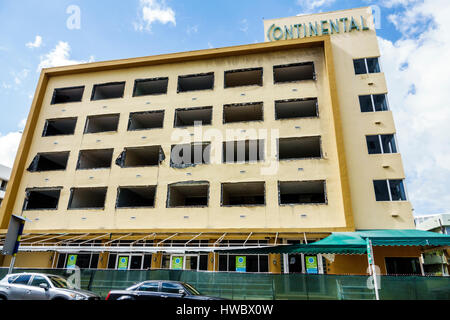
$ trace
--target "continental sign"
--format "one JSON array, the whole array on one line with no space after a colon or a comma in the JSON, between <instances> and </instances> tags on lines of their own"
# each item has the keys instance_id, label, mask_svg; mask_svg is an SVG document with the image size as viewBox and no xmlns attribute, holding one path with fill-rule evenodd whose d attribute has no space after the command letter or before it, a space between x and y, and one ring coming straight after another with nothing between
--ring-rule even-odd
<instances>
[{"instance_id":1,"label":"continental sign","mask_svg":"<svg viewBox=\"0 0 450 320\"><path fill-rule=\"evenodd\" d=\"M270 41L275 41L309 37L324 35L329 35L356 32L360 32L370 30L363 16L357 18L353 17L346 17L335 19L324 20L313 22L301 23L281 26L274 24L270 26L267 32L267 39Z\"/></svg>"}]
</instances>

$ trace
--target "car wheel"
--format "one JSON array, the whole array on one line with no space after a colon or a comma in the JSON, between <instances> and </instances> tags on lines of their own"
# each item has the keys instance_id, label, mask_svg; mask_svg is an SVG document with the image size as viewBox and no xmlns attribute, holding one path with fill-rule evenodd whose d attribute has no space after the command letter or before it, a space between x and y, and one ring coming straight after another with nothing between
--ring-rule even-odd
<instances>
[{"instance_id":1,"label":"car wheel","mask_svg":"<svg viewBox=\"0 0 450 320\"><path fill-rule=\"evenodd\" d=\"M7 300L6 297L0 295L0 301L2 301Z\"/></svg>"}]
</instances>

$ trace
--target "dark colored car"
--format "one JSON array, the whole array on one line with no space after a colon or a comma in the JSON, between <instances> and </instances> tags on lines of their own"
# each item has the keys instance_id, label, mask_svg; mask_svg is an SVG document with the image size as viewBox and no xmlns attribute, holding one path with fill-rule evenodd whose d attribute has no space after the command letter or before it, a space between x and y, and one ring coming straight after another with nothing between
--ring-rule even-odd
<instances>
[{"instance_id":1,"label":"dark colored car","mask_svg":"<svg viewBox=\"0 0 450 320\"><path fill-rule=\"evenodd\" d=\"M207 296L203 295L191 285L187 283L174 281L165 281L156 280L152 281L146 281L132 286L124 290L111 290L105 300L223 300L222 298Z\"/></svg>"}]
</instances>

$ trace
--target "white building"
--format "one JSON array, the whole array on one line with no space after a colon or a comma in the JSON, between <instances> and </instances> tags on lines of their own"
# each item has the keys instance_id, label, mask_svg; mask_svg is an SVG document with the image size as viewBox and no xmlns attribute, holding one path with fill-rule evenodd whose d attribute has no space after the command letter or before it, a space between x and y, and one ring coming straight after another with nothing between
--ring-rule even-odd
<instances>
[{"instance_id":1,"label":"white building","mask_svg":"<svg viewBox=\"0 0 450 320\"><path fill-rule=\"evenodd\" d=\"M10 178L11 172L11 168L4 166L0 164L0 207L5 195L7 184Z\"/></svg>"}]
</instances>

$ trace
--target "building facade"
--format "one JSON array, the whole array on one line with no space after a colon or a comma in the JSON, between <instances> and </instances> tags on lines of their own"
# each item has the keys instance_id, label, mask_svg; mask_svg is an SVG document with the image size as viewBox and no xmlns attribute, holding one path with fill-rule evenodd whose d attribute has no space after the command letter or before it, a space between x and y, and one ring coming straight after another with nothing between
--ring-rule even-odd
<instances>
[{"instance_id":1,"label":"building facade","mask_svg":"<svg viewBox=\"0 0 450 320\"><path fill-rule=\"evenodd\" d=\"M17 264L28 267L66 267L73 263L86 268L138 269L163 268L220 271L277 272L307 272L309 260L318 273L366 273L367 259L357 256L338 257L328 260L321 256L253 255L242 257L212 252L215 248L258 246L293 243L309 243L324 238L332 232L371 229L413 229L414 225L411 206L406 194L402 161L395 138L395 126L388 102L386 81L379 62L380 55L372 16L369 7L337 12L264 21L266 43L44 69L42 73L12 173L12 182L0 213L1 229L7 229L10 213L25 215L28 219ZM417 250L380 248L377 253L382 270L386 270L385 257L419 257Z\"/></svg>"},{"instance_id":2,"label":"building facade","mask_svg":"<svg viewBox=\"0 0 450 320\"><path fill-rule=\"evenodd\" d=\"M5 196L7 185L10 179L11 172L11 168L7 167L3 165L0 165L0 208Z\"/></svg>"}]
</instances>

